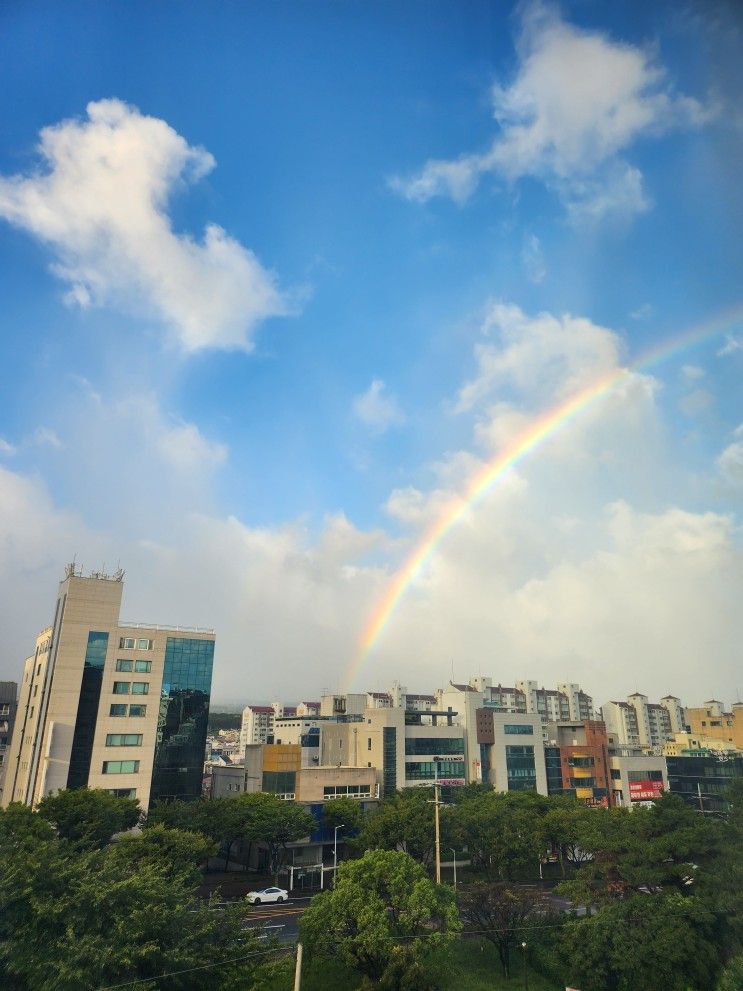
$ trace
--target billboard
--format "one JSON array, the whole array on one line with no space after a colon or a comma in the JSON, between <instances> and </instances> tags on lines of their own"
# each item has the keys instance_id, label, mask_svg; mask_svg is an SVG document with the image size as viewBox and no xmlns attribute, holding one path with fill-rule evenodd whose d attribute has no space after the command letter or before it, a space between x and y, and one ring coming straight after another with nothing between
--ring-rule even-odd
<instances>
[{"instance_id":1,"label":"billboard","mask_svg":"<svg viewBox=\"0 0 743 991\"><path fill-rule=\"evenodd\" d=\"M629 782L630 801L641 801L654 800L658 798L664 789L664 785L663 781L646 780Z\"/></svg>"}]
</instances>

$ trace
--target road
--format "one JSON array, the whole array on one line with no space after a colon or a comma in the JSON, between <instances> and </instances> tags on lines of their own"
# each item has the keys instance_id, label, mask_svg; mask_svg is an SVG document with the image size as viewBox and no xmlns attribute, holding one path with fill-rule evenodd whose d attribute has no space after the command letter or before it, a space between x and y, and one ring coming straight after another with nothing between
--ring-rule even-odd
<instances>
[{"instance_id":1,"label":"road","mask_svg":"<svg viewBox=\"0 0 743 991\"><path fill-rule=\"evenodd\" d=\"M273 935L286 942L296 942L298 934L298 920L308 906L311 900L310 896L291 898L287 903L252 906L247 922L247 927L253 929L262 929L265 935Z\"/></svg>"}]
</instances>

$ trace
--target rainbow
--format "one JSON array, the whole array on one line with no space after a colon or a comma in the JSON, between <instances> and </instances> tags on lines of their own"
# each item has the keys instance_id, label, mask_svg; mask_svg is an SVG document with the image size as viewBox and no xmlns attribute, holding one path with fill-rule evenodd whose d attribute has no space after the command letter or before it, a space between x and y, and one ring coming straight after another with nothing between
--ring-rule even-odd
<instances>
[{"instance_id":1,"label":"rainbow","mask_svg":"<svg viewBox=\"0 0 743 991\"><path fill-rule=\"evenodd\" d=\"M406 593L425 568L445 538L508 472L538 449L551 437L614 390L634 373L645 371L689 348L730 329L743 318L743 303L733 307L655 347L627 366L611 372L538 417L474 476L463 493L453 499L427 531L392 579L365 626L357 654L346 674L346 691L355 682L369 654L379 639Z\"/></svg>"}]
</instances>

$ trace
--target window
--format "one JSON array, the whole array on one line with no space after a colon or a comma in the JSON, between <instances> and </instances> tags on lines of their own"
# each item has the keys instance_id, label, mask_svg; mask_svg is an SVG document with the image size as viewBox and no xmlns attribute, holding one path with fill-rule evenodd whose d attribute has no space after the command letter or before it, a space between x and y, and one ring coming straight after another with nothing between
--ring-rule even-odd
<instances>
[{"instance_id":1,"label":"window","mask_svg":"<svg viewBox=\"0 0 743 991\"><path fill-rule=\"evenodd\" d=\"M115 681L113 685L113 694L129 694L131 685L129 681Z\"/></svg>"},{"instance_id":2,"label":"window","mask_svg":"<svg viewBox=\"0 0 743 991\"><path fill-rule=\"evenodd\" d=\"M129 706L129 717L144 717L146 714L147 705L137 704L133 704Z\"/></svg>"},{"instance_id":3,"label":"window","mask_svg":"<svg viewBox=\"0 0 743 991\"><path fill-rule=\"evenodd\" d=\"M103 761L102 774L117 774L138 773L140 764L139 760L118 760L114 761Z\"/></svg>"},{"instance_id":4,"label":"window","mask_svg":"<svg viewBox=\"0 0 743 991\"><path fill-rule=\"evenodd\" d=\"M370 736L368 739L368 744L367 749L370 751L372 748L372 739Z\"/></svg>"},{"instance_id":5,"label":"window","mask_svg":"<svg viewBox=\"0 0 743 991\"><path fill-rule=\"evenodd\" d=\"M31 707L29 715L29 718L33 718L35 709L34 707Z\"/></svg>"},{"instance_id":6,"label":"window","mask_svg":"<svg viewBox=\"0 0 743 991\"><path fill-rule=\"evenodd\" d=\"M136 789L107 789L107 792L115 797L122 798L136 798Z\"/></svg>"},{"instance_id":7,"label":"window","mask_svg":"<svg viewBox=\"0 0 743 991\"><path fill-rule=\"evenodd\" d=\"M504 724L504 733L508 735L533 735L533 726L529 724Z\"/></svg>"},{"instance_id":8,"label":"window","mask_svg":"<svg viewBox=\"0 0 743 991\"><path fill-rule=\"evenodd\" d=\"M110 707L109 715L113 717L121 717L126 716L127 712L127 708L126 704L111 704Z\"/></svg>"},{"instance_id":9,"label":"window","mask_svg":"<svg viewBox=\"0 0 743 991\"><path fill-rule=\"evenodd\" d=\"M120 638L119 645L119 649L134 649L135 645L135 640L132 638Z\"/></svg>"},{"instance_id":10,"label":"window","mask_svg":"<svg viewBox=\"0 0 743 991\"><path fill-rule=\"evenodd\" d=\"M37 683L34 687L33 691L33 695L35 698L38 693L38 685Z\"/></svg>"},{"instance_id":11,"label":"window","mask_svg":"<svg viewBox=\"0 0 743 991\"><path fill-rule=\"evenodd\" d=\"M454 778L464 778L465 772L465 766L464 762L449 761L405 762L405 777L409 780L428 780Z\"/></svg>"},{"instance_id":12,"label":"window","mask_svg":"<svg viewBox=\"0 0 743 991\"><path fill-rule=\"evenodd\" d=\"M142 743L142 734L107 734L106 739L106 746L140 746Z\"/></svg>"},{"instance_id":13,"label":"window","mask_svg":"<svg viewBox=\"0 0 743 991\"><path fill-rule=\"evenodd\" d=\"M148 650L152 649L153 641L149 639L138 639L136 642L137 650Z\"/></svg>"},{"instance_id":14,"label":"window","mask_svg":"<svg viewBox=\"0 0 743 991\"><path fill-rule=\"evenodd\" d=\"M619 769L611 768L610 773L611 779L616 780L621 780L621 773Z\"/></svg>"},{"instance_id":15,"label":"window","mask_svg":"<svg viewBox=\"0 0 743 991\"><path fill-rule=\"evenodd\" d=\"M433 737L429 738L419 737L405 737L405 756L433 756L441 754L447 754L464 755L464 740L460 737Z\"/></svg>"},{"instance_id":16,"label":"window","mask_svg":"<svg viewBox=\"0 0 743 991\"><path fill-rule=\"evenodd\" d=\"M133 661L124 659L117 659L116 664L116 671L121 672L131 672L133 669Z\"/></svg>"},{"instance_id":17,"label":"window","mask_svg":"<svg viewBox=\"0 0 743 991\"><path fill-rule=\"evenodd\" d=\"M151 669L151 661L147 660L135 660L135 672L140 673L150 673Z\"/></svg>"},{"instance_id":18,"label":"window","mask_svg":"<svg viewBox=\"0 0 743 991\"><path fill-rule=\"evenodd\" d=\"M345 797L354 798L369 797L371 792L371 785L349 784L351 785L337 785L325 786L323 790L323 796L324 800L332 799L338 797Z\"/></svg>"},{"instance_id":19,"label":"window","mask_svg":"<svg viewBox=\"0 0 743 991\"><path fill-rule=\"evenodd\" d=\"M132 694L136 694L147 695L149 692L149 682L132 682Z\"/></svg>"}]
</instances>

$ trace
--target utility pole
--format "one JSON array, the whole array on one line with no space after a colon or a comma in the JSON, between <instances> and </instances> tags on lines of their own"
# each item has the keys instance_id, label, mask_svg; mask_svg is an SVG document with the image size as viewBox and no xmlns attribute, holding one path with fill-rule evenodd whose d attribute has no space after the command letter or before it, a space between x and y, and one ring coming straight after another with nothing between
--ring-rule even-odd
<instances>
[{"instance_id":1,"label":"utility pole","mask_svg":"<svg viewBox=\"0 0 743 991\"><path fill-rule=\"evenodd\" d=\"M429 800L429 804L434 804L435 834L435 861L436 881L437 885L441 883L441 866L440 843L440 828L439 807L441 804L439 796L438 769L438 765L441 758L435 755L433 759L435 772L434 785L434 801Z\"/></svg>"},{"instance_id":2,"label":"utility pole","mask_svg":"<svg viewBox=\"0 0 743 991\"><path fill-rule=\"evenodd\" d=\"M701 784L699 781L697 784L697 788L699 801L700 810L704 815L704 811L705 813L703 799L701 788Z\"/></svg>"},{"instance_id":3,"label":"utility pole","mask_svg":"<svg viewBox=\"0 0 743 991\"><path fill-rule=\"evenodd\" d=\"M337 867L337 840L338 830L344 827L345 824L338 824L334 829L333 872L333 889L336 885Z\"/></svg>"},{"instance_id":4,"label":"utility pole","mask_svg":"<svg viewBox=\"0 0 743 991\"><path fill-rule=\"evenodd\" d=\"M300 991L301 987L302 960L303 952L302 943L298 941L296 949L296 960L294 984L293 991Z\"/></svg>"},{"instance_id":5,"label":"utility pole","mask_svg":"<svg viewBox=\"0 0 743 991\"><path fill-rule=\"evenodd\" d=\"M456 851L454 848L450 848L453 854L454 859L453 862L453 885L455 893L457 889L457 872Z\"/></svg>"}]
</instances>

